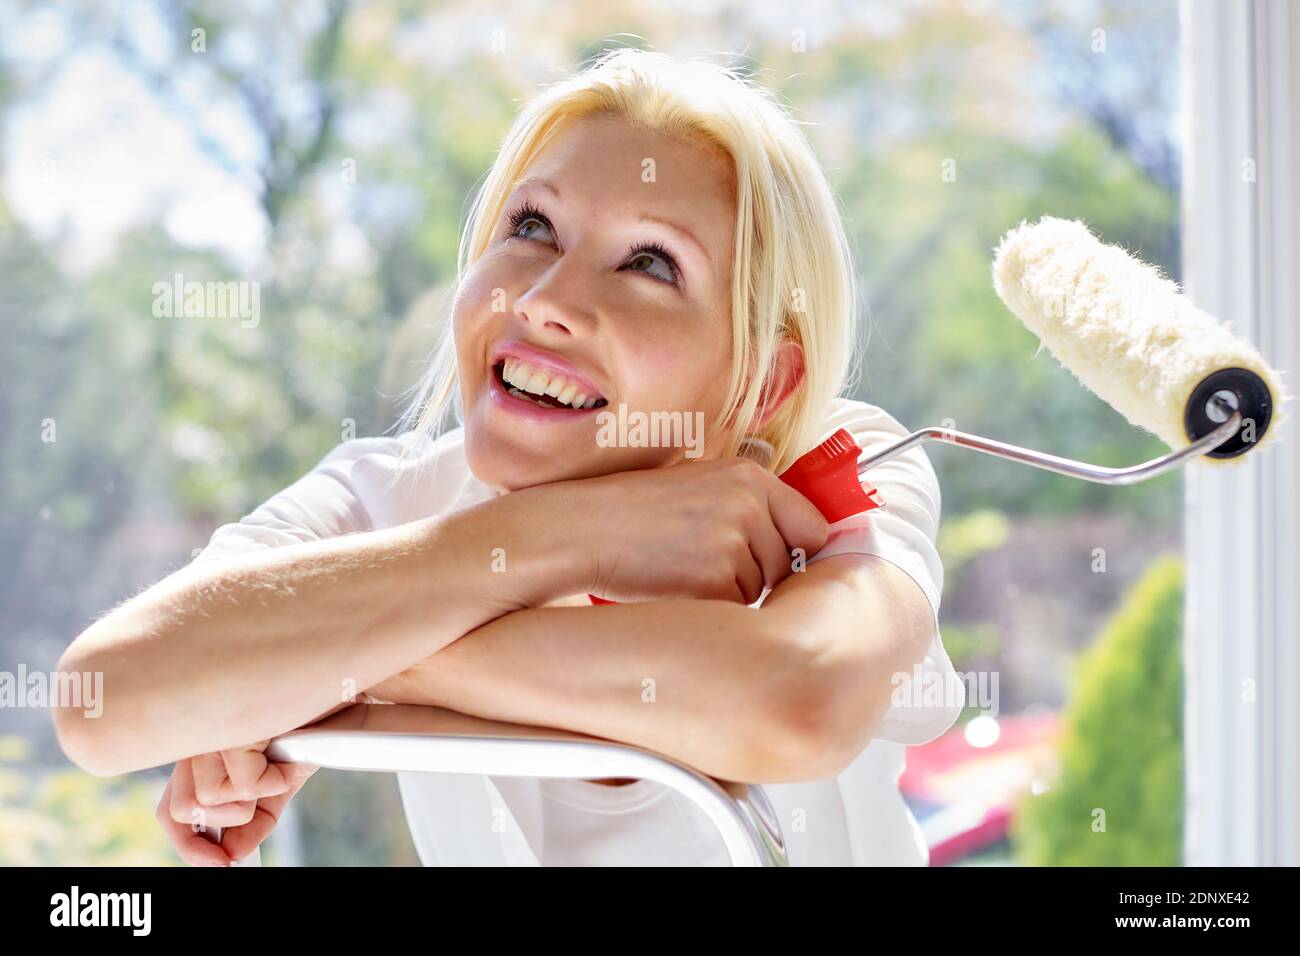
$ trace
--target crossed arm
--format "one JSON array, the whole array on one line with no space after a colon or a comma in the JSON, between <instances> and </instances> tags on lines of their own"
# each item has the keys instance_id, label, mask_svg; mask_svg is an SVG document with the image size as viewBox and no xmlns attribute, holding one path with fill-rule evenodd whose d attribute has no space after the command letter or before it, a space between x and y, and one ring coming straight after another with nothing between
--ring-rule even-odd
<instances>
[{"instance_id":1,"label":"crossed arm","mask_svg":"<svg viewBox=\"0 0 1300 956\"><path fill-rule=\"evenodd\" d=\"M438 705L478 717L574 730L655 750L719 777L758 782L822 778L844 768L866 744L889 704L894 674L910 671L934 636L932 611L920 588L902 571L880 557L836 554L783 579L756 610L732 600L671 600L602 607L547 607L558 595L585 592L598 573L586 563L601 545L566 533L585 510L593 487L562 482L529 488L447 515L386 529L258 550L219 566L184 569L91 624L64 653L60 671L101 674L114 704L91 721L76 704L53 711L62 746L77 764L104 777L263 740L326 717L359 688L396 702ZM644 501L648 484L676 525L697 527L684 552L724 563L746 513L790 512L758 475L728 461L691 474L686 495L676 474L634 471L594 490ZM653 526L628 528L628 539L652 538L659 573L669 584L692 586L690 574L673 581L675 534ZM486 542L510 544L511 575L495 574L482 559ZM732 495L729 510L715 505L719 489ZM813 544L816 527L792 532Z\"/></svg>"},{"instance_id":2,"label":"crossed arm","mask_svg":"<svg viewBox=\"0 0 1300 956\"><path fill-rule=\"evenodd\" d=\"M864 747L889 706L894 674L909 671L923 657L935 632L931 607L917 583L897 566L876 556L844 554L817 561L781 582L758 609L724 601L678 600L594 607L544 607L516 611L484 624L425 659L370 688L372 695L393 703L436 705L483 718L561 728L625 742L671 756L716 777L757 782L819 779L839 773Z\"/></svg>"}]
</instances>

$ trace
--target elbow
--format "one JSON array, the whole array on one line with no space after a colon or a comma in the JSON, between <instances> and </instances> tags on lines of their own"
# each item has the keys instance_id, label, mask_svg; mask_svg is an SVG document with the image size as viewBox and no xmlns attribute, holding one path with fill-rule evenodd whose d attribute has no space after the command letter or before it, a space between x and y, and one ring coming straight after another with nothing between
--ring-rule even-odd
<instances>
[{"instance_id":1,"label":"elbow","mask_svg":"<svg viewBox=\"0 0 1300 956\"><path fill-rule=\"evenodd\" d=\"M864 660L845 660L838 662L817 663L798 670L782 693L773 695L764 742L759 751L759 771L764 779L751 782L788 782L822 780L838 776L856 760L868 743L889 705L890 684L888 675L863 673L868 669Z\"/></svg>"},{"instance_id":2,"label":"elbow","mask_svg":"<svg viewBox=\"0 0 1300 956\"><path fill-rule=\"evenodd\" d=\"M161 762L142 758L130 749L128 740L124 740L112 730L102 725L102 718L93 717L82 708L61 706L53 707L53 722L59 745L67 759L79 769L94 776L106 778L118 776L158 766Z\"/></svg>"},{"instance_id":3,"label":"elbow","mask_svg":"<svg viewBox=\"0 0 1300 956\"><path fill-rule=\"evenodd\" d=\"M81 770L98 777L111 777L145 768L130 762L129 754L122 752L122 735L114 731L114 723L108 718L103 695L105 675L95 662L76 653L75 645L64 654L57 667L57 690L51 695L50 708L54 728L59 745L68 760Z\"/></svg>"},{"instance_id":4,"label":"elbow","mask_svg":"<svg viewBox=\"0 0 1300 956\"><path fill-rule=\"evenodd\" d=\"M95 728L93 719L87 716L83 708L71 706L58 701L51 707L54 727L59 745L67 759L78 768L93 775L103 777L115 776L124 771L108 760L100 737Z\"/></svg>"},{"instance_id":5,"label":"elbow","mask_svg":"<svg viewBox=\"0 0 1300 956\"><path fill-rule=\"evenodd\" d=\"M838 666L813 666L792 677L783 691L772 693L761 731L751 746L753 768L748 783L789 783L832 778L841 773L855 760L870 737L870 732L864 735L861 719L862 699L851 700L843 687L847 683Z\"/></svg>"},{"instance_id":6,"label":"elbow","mask_svg":"<svg viewBox=\"0 0 1300 956\"><path fill-rule=\"evenodd\" d=\"M787 676L777 682L781 689L770 697L768 725L771 729L767 760L771 782L819 780L835 777L851 766L875 737L891 707L900 677L906 677L923 658L936 635L936 621L920 590L911 585L905 598L880 608L881 626L865 636L857 625L846 626L836 634L834 627L795 648L792 660L788 640L775 639L785 656L771 671Z\"/></svg>"},{"instance_id":7,"label":"elbow","mask_svg":"<svg viewBox=\"0 0 1300 956\"><path fill-rule=\"evenodd\" d=\"M93 728L92 720L86 716L82 708L66 706L60 703L52 707L54 727L59 744L66 758L78 768L94 776L105 777L115 776L127 771L108 758L99 736Z\"/></svg>"}]
</instances>

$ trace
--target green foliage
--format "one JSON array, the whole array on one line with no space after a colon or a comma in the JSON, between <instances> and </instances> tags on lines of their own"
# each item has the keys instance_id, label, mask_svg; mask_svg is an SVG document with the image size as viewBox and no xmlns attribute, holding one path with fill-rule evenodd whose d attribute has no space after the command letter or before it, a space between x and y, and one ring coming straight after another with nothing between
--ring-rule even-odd
<instances>
[{"instance_id":1,"label":"green foliage","mask_svg":"<svg viewBox=\"0 0 1300 956\"><path fill-rule=\"evenodd\" d=\"M1084 219L1109 243L1121 244L1177 274L1177 200L1085 123L1077 123L1056 140L1039 145L981 131L955 130L933 143L911 144L906 154L891 160L863 160L862 172L878 187L862 195L852 219L864 224L857 239L872 306L872 332L860 392L865 399L885 407L911 429L953 421L957 429L1074 458L1112 465L1131 464L1164 452L1164 444L1132 426L1067 372L998 299L991 283L991 255L1002 235L1021 221L1046 215ZM1125 510L1145 520L1176 521L1180 498L1180 478L1172 475L1122 492L934 443L926 448L944 480L945 506L955 512L993 506L1012 514L1063 514L1092 509ZM941 183L939 173L944 157L957 157L957 182Z\"/></svg>"},{"instance_id":2,"label":"green foliage","mask_svg":"<svg viewBox=\"0 0 1300 956\"><path fill-rule=\"evenodd\" d=\"M420 866L405 818L395 775L333 771L321 771L315 774L296 799L301 822L303 866ZM266 864L274 866L274 857L267 855Z\"/></svg>"},{"instance_id":3,"label":"green foliage","mask_svg":"<svg viewBox=\"0 0 1300 956\"><path fill-rule=\"evenodd\" d=\"M968 669L969 662L979 660L987 660L997 654L1002 649L1003 639L1001 632L995 625L984 622L977 622L970 624L953 624L944 622L941 628L943 645L956 669L960 671ZM979 710L983 708L971 706L971 710Z\"/></svg>"},{"instance_id":4,"label":"green foliage","mask_svg":"<svg viewBox=\"0 0 1300 956\"><path fill-rule=\"evenodd\" d=\"M963 571L972 560L983 554L1000 549L1006 544L1010 533L1010 523L1004 512L985 507L941 522L937 545L944 564L944 596L954 594ZM942 637L945 649L958 670L964 669L971 662L994 657L1001 649L1003 636L999 628L987 622L956 623L946 620L942 625Z\"/></svg>"},{"instance_id":5,"label":"green foliage","mask_svg":"<svg viewBox=\"0 0 1300 956\"><path fill-rule=\"evenodd\" d=\"M937 547L943 556L946 577L959 569L972 559L986 552L996 550L1005 544L1009 535L1010 523L1005 514L995 509L983 508L943 522L939 530Z\"/></svg>"},{"instance_id":6,"label":"green foliage","mask_svg":"<svg viewBox=\"0 0 1300 956\"><path fill-rule=\"evenodd\" d=\"M31 763L32 745L21 736L0 736L0 866L183 866L154 815L166 781L156 775L135 774L105 779L73 769L49 771ZM294 800L301 823L304 866L370 866L419 865L404 818L395 776L390 775L319 771ZM261 848L263 865L277 866L276 835Z\"/></svg>"},{"instance_id":7,"label":"green foliage","mask_svg":"<svg viewBox=\"0 0 1300 956\"><path fill-rule=\"evenodd\" d=\"M163 786L133 776L105 779L70 769L45 773L27 764L29 743L15 736L0 737L0 866L48 865L53 866L145 866L176 865L178 861L154 815Z\"/></svg>"},{"instance_id":8,"label":"green foliage","mask_svg":"<svg viewBox=\"0 0 1300 956\"><path fill-rule=\"evenodd\" d=\"M1031 865L1178 866L1182 857L1183 758L1182 753L1183 695L1181 640L1183 625L1183 563L1180 557L1167 556L1156 561L1137 584L1096 642L1080 660L1060 747L1060 776L1047 793L1026 800L1016 818L1013 839L1020 860Z\"/></svg>"}]
</instances>

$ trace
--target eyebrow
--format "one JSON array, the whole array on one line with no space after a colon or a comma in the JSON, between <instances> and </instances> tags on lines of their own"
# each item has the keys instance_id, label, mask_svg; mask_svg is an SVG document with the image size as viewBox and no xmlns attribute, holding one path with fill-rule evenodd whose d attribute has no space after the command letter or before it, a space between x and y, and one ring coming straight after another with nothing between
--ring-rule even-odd
<instances>
[{"instance_id":1,"label":"eyebrow","mask_svg":"<svg viewBox=\"0 0 1300 956\"><path fill-rule=\"evenodd\" d=\"M689 229L665 219L647 214L643 214L637 219L637 223L650 223L659 225L675 233L685 241L693 245L710 265L716 269L716 263L711 252ZM511 193L527 186L534 185L542 188L552 193L557 200L561 199L560 190L550 181L541 177L527 177L516 182Z\"/></svg>"}]
</instances>

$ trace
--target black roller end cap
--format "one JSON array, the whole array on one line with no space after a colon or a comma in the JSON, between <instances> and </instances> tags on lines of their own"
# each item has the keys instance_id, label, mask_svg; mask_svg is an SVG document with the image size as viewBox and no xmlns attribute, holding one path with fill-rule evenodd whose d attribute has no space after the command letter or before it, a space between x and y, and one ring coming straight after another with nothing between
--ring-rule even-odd
<instances>
[{"instance_id":1,"label":"black roller end cap","mask_svg":"<svg viewBox=\"0 0 1300 956\"><path fill-rule=\"evenodd\" d=\"M1244 425L1238 432L1216 449L1206 454L1213 458L1231 458L1242 454L1258 444L1269 426L1273 408L1273 400L1267 385L1257 373L1246 368L1234 367L1215 371L1196 386L1187 404L1184 420L1185 430L1190 440L1194 442L1221 425L1209 416L1206 407L1212 395L1225 390L1235 394ZM1253 441L1245 441L1242 436L1247 430L1246 422L1254 420Z\"/></svg>"}]
</instances>

